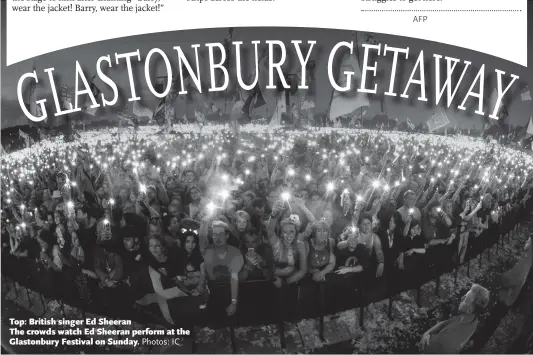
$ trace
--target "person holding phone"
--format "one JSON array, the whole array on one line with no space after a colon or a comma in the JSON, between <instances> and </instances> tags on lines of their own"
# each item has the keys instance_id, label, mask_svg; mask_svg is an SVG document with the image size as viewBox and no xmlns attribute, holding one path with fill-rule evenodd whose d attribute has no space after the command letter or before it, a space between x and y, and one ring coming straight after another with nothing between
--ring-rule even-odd
<instances>
[{"instance_id":1,"label":"person holding phone","mask_svg":"<svg viewBox=\"0 0 533 355\"><path fill-rule=\"evenodd\" d=\"M262 279L271 280L274 275L274 257L271 245L262 238L261 233L261 229L257 228L251 227L244 234L241 240L241 251L244 257L244 266L239 275L239 279L242 281L251 279L256 280Z\"/></svg>"},{"instance_id":2,"label":"person holding phone","mask_svg":"<svg viewBox=\"0 0 533 355\"><path fill-rule=\"evenodd\" d=\"M416 194L413 190L408 190L403 194L404 205L397 210L401 216L404 224L403 229L403 235L407 237L412 220L421 221L421 213L419 209L415 206L416 200Z\"/></svg>"}]
</instances>

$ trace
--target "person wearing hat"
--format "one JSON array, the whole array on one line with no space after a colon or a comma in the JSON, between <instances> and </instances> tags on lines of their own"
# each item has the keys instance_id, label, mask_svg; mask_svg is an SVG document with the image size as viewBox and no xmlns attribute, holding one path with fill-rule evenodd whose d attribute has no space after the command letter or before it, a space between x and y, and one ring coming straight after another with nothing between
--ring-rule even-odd
<instances>
[{"instance_id":1,"label":"person wearing hat","mask_svg":"<svg viewBox=\"0 0 533 355\"><path fill-rule=\"evenodd\" d=\"M485 288L474 283L470 289L463 298L459 306L459 315L439 323L424 333L421 340L420 345L421 350L426 354L456 354L460 353L475 332L479 323L479 317L488 305L490 298L490 292Z\"/></svg>"}]
</instances>

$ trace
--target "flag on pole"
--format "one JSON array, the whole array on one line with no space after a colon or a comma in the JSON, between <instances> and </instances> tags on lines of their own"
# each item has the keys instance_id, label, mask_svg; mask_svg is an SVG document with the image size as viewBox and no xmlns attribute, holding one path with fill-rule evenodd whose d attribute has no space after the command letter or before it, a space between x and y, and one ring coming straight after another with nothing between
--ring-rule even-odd
<instances>
[{"instance_id":1,"label":"flag on pole","mask_svg":"<svg viewBox=\"0 0 533 355\"><path fill-rule=\"evenodd\" d=\"M434 112L427 122L428 127L430 132L431 132L437 129L444 127L450 123L449 119L445 111L441 109L440 109L436 112Z\"/></svg>"},{"instance_id":2,"label":"flag on pole","mask_svg":"<svg viewBox=\"0 0 533 355\"><path fill-rule=\"evenodd\" d=\"M72 100L72 91L67 85L63 84L60 91L61 95L62 109L65 110L69 110L73 109Z\"/></svg>"},{"instance_id":3,"label":"flag on pole","mask_svg":"<svg viewBox=\"0 0 533 355\"><path fill-rule=\"evenodd\" d=\"M231 63L232 63L231 59L231 51L233 40L232 42L234 28L229 28L228 31L228 36L225 37L223 41L223 46L225 50L226 56L223 66L227 69L227 70L229 74ZM218 79L217 82L217 87L222 85L218 82L223 79L223 75L220 75L219 81Z\"/></svg>"},{"instance_id":4,"label":"flag on pole","mask_svg":"<svg viewBox=\"0 0 533 355\"><path fill-rule=\"evenodd\" d=\"M34 143L30 136L26 133L19 129L19 136L24 140L25 144L26 147L30 147L31 143Z\"/></svg>"},{"instance_id":5,"label":"flag on pole","mask_svg":"<svg viewBox=\"0 0 533 355\"><path fill-rule=\"evenodd\" d=\"M248 82L250 83L256 80L256 70L258 75L257 79L257 83L253 89L249 91L239 90L240 99L244 102L242 106L242 112L248 119L252 118L253 111L257 108L264 106L266 102L260 89L261 75L264 63L267 57L267 51L265 50L260 55L257 61L257 66L255 67L253 72L250 76ZM233 109L232 112L233 115Z\"/></svg>"},{"instance_id":6,"label":"flag on pole","mask_svg":"<svg viewBox=\"0 0 533 355\"><path fill-rule=\"evenodd\" d=\"M245 91L239 88L235 96L231 112L231 118L239 118L243 112L243 108L246 102L247 97Z\"/></svg>"},{"instance_id":7,"label":"flag on pole","mask_svg":"<svg viewBox=\"0 0 533 355\"><path fill-rule=\"evenodd\" d=\"M260 88L259 85L256 85L249 94L242 108L242 112L250 119L251 119L253 111L253 110L266 104L266 101L265 101Z\"/></svg>"},{"instance_id":8,"label":"flag on pole","mask_svg":"<svg viewBox=\"0 0 533 355\"><path fill-rule=\"evenodd\" d=\"M527 139L531 137L533 137L533 116L531 116L529 120L528 125L526 129L526 131L524 135L523 139Z\"/></svg>"},{"instance_id":9,"label":"flag on pole","mask_svg":"<svg viewBox=\"0 0 533 355\"><path fill-rule=\"evenodd\" d=\"M195 109L195 116L197 123L204 124L206 120L206 119L205 115L201 112L200 112Z\"/></svg>"},{"instance_id":10,"label":"flag on pole","mask_svg":"<svg viewBox=\"0 0 533 355\"><path fill-rule=\"evenodd\" d=\"M162 126L165 124L166 118L166 108L165 110L166 105L167 97L163 97L158 104L158 105L154 111L152 116L152 120L156 122L157 125Z\"/></svg>"},{"instance_id":11,"label":"flag on pole","mask_svg":"<svg viewBox=\"0 0 533 355\"><path fill-rule=\"evenodd\" d=\"M495 88L492 93L490 97L490 103L491 111L494 111L494 109L496 106L497 101L498 97L497 89ZM496 116L498 116L503 107L503 102L500 102L500 104L497 110ZM491 118L491 124L493 124L493 120Z\"/></svg>"},{"instance_id":12,"label":"flag on pole","mask_svg":"<svg viewBox=\"0 0 533 355\"><path fill-rule=\"evenodd\" d=\"M152 118L154 116L154 112L150 109L144 106L138 101L134 101L132 111L133 115L139 118L144 117Z\"/></svg>"},{"instance_id":13,"label":"flag on pole","mask_svg":"<svg viewBox=\"0 0 533 355\"><path fill-rule=\"evenodd\" d=\"M277 127L281 126L281 122L282 114L287 112L286 104L285 95L284 93L279 93L278 95L277 106L274 112L270 122L269 125L269 129L273 129Z\"/></svg>"},{"instance_id":14,"label":"flag on pole","mask_svg":"<svg viewBox=\"0 0 533 355\"><path fill-rule=\"evenodd\" d=\"M370 105L369 101L365 95L358 94L356 95L349 95L334 90L332 100L331 102L329 115L330 121L335 122L339 117L348 115L353 113L360 109L364 112L360 115L363 116ZM354 72L353 79L357 81L361 80L362 74L359 66L359 62L356 55L347 53L344 57L340 69L338 78L338 85L344 88L347 84L347 76L344 72ZM354 87L353 82L351 87Z\"/></svg>"},{"instance_id":15,"label":"flag on pole","mask_svg":"<svg viewBox=\"0 0 533 355\"><path fill-rule=\"evenodd\" d=\"M133 110L133 114L138 117L142 117L145 116L152 117L152 120L155 120L157 125L164 126L167 130L170 126L171 122L175 115L175 111L172 106L173 100L176 96L176 92L172 89L166 96L162 98L156 107L151 116L148 116L152 111L142 106L138 101L134 102ZM167 77L159 77L155 85L163 91L167 81Z\"/></svg>"},{"instance_id":16,"label":"flag on pole","mask_svg":"<svg viewBox=\"0 0 533 355\"><path fill-rule=\"evenodd\" d=\"M532 97L530 92L528 86L525 86L521 94L521 101L532 101Z\"/></svg>"},{"instance_id":17,"label":"flag on pole","mask_svg":"<svg viewBox=\"0 0 533 355\"><path fill-rule=\"evenodd\" d=\"M94 81L96 76L96 75L91 79L90 88L91 92L97 103L98 103L98 98L100 95L101 91ZM90 100L86 100L86 101L83 108L82 107L83 112L84 112L92 116L95 116L96 112L98 109L98 107L94 108L90 107L92 106L92 101Z\"/></svg>"},{"instance_id":18,"label":"flag on pole","mask_svg":"<svg viewBox=\"0 0 533 355\"><path fill-rule=\"evenodd\" d=\"M298 90L298 112L301 119L306 119L308 124L313 124L314 120L315 108L315 97L316 93L315 86L315 81L314 72L316 64L314 60L310 60L306 66L306 82L309 89L305 90Z\"/></svg>"},{"instance_id":19,"label":"flag on pole","mask_svg":"<svg viewBox=\"0 0 533 355\"><path fill-rule=\"evenodd\" d=\"M408 118L407 119L407 123L408 127L412 130L414 130L416 127L412 121Z\"/></svg>"},{"instance_id":20,"label":"flag on pole","mask_svg":"<svg viewBox=\"0 0 533 355\"><path fill-rule=\"evenodd\" d=\"M196 111L200 111L203 115L208 114L210 106L207 102L205 95L201 93L192 80L192 76L188 76L184 81L184 86L187 93L187 99L192 101Z\"/></svg>"}]
</instances>

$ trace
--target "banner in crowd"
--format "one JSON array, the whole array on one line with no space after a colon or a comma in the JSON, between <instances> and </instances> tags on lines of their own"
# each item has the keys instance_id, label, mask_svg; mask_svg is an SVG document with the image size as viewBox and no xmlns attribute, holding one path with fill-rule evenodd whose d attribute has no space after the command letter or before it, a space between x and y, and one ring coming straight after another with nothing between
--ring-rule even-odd
<instances>
[{"instance_id":1,"label":"banner in crowd","mask_svg":"<svg viewBox=\"0 0 533 355\"><path fill-rule=\"evenodd\" d=\"M439 109L428 119L427 124L428 127L430 132L432 132L443 127L447 126L450 122L450 121L446 113L443 109Z\"/></svg>"}]
</instances>

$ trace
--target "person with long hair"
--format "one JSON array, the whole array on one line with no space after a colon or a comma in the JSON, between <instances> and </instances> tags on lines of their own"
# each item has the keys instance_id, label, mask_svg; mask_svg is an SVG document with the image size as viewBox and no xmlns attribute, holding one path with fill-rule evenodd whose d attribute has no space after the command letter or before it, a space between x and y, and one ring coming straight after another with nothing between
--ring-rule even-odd
<instances>
[{"instance_id":1,"label":"person with long hair","mask_svg":"<svg viewBox=\"0 0 533 355\"><path fill-rule=\"evenodd\" d=\"M200 305L202 309L207 301L209 293L206 283L206 273L204 259L199 248L199 242L197 234L192 232L188 232L181 236L181 245L183 245L185 259L183 263L185 265L183 285L185 290L193 296L201 296L205 302Z\"/></svg>"},{"instance_id":2,"label":"person with long hair","mask_svg":"<svg viewBox=\"0 0 533 355\"><path fill-rule=\"evenodd\" d=\"M308 270L307 255L307 251L303 242L298 240L297 237L299 223L299 219L297 215L292 215L278 222L283 208L283 202L279 201L274 204L267 232L267 237L273 249L274 257L276 266L275 269L275 285L280 288L284 281L289 284L293 284L298 282L304 277Z\"/></svg>"},{"instance_id":3,"label":"person with long hair","mask_svg":"<svg viewBox=\"0 0 533 355\"><path fill-rule=\"evenodd\" d=\"M380 240L384 256L385 268L385 274L390 274L394 269L394 265L396 264L400 254L400 248L402 241L401 231L400 230L399 225L401 225L401 215L392 209L386 209L378 213L379 225L376 232Z\"/></svg>"},{"instance_id":4,"label":"person with long hair","mask_svg":"<svg viewBox=\"0 0 533 355\"><path fill-rule=\"evenodd\" d=\"M184 269L181 265L180 259L173 253L169 253L162 243L160 239L153 237L149 239L148 246L149 252L148 269L154 293L149 293L135 302L140 305L146 306L152 303L157 303L164 318L169 324L175 324L171 315L168 303L169 300L179 297L184 297L188 295L178 287L177 283L183 280L183 273Z\"/></svg>"},{"instance_id":5,"label":"person with long hair","mask_svg":"<svg viewBox=\"0 0 533 355\"><path fill-rule=\"evenodd\" d=\"M331 236L331 228L326 221L321 220L314 223L312 231L311 237L308 241L309 252L308 256L309 272L312 276L314 281L318 282L322 282L326 280L326 276L334 270L336 262L336 258L334 253L335 243L334 239Z\"/></svg>"}]
</instances>

